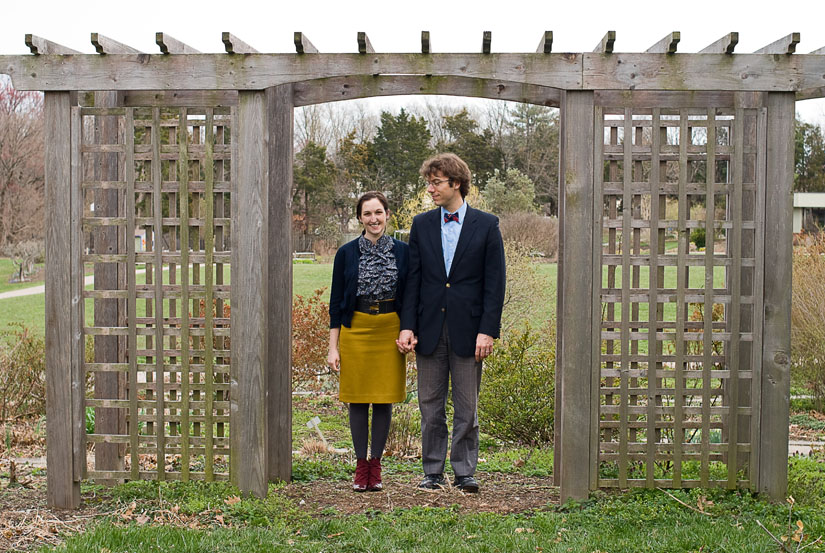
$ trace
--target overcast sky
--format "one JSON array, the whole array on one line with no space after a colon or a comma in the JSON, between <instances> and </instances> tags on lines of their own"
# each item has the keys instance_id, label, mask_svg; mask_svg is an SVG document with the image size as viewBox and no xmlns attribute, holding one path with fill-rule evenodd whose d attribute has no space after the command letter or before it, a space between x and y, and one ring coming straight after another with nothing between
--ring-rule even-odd
<instances>
[{"instance_id":1,"label":"overcast sky","mask_svg":"<svg viewBox=\"0 0 825 553\"><path fill-rule=\"evenodd\" d=\"M591 52L608 30L616 30L615 52L641 52L672 31L681 31L680 52L696 52L731 31L739 31L738 53L751 52L795 31L802 34L796 53L806 53L825 46L825 1L805 0L778 2L775 9L759 8L771 4L757 1L697 0L687 2L582 0L565 2L513 0L489 1L418 0L414 2L361 0L270 1L224 0L122 2L118 0L73 2L64 0L41 0L35 3L6 0L0 13L0 54L28 54L23 37L28 32L90 54L95 51L88 38L94 31L149 53L158 53L153 34L161 30L203 52L222 52L221 32L229 31L262 52L293 53L292 32L301 30L321 52L357 52L357 31L366 31L377 52L420 52L420 31L429 30L433 52L480 52L483 31L492 31L492 52L534 52L545 29L554 31L553 52ZM825 124L825 100L811 100L797 103L797 112L805 119ZM406 100L395 100L401 106Z\"/></svg>"}]
</instances>

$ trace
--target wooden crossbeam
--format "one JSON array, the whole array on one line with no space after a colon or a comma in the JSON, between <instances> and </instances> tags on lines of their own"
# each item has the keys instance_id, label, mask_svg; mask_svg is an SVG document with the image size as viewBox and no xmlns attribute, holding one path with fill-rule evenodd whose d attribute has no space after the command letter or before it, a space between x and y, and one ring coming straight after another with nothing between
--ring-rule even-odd
<instances>
[{"instance_id":1,"label":"wooden crossbeam","mask_svg":"<svg viewBox=\"0 0 825 553\"><path fill-rule=\"evenodd\" d=\"M553 31L545 31L543 34L536 51L537 53L541 53L548 54L552 52L553 35Z\"/></svg>"},{"instance_id":2,"label":"wooden crossbeam","mask_svg":"<svg viewBox=\"0 0 825 553\"><path fill-rule=\"evenodd\" d=\"M315 54L320 52L318 50L302 32L294 32L294 42L297 54Z\"/></svg>"},{"instance_id":3,"label":"wooden crossbeam","mask_svg":"<svg viewBox=\"0 0 825 553\"><path fill-rule=\"evenodd\" d=\"M42 55L55 54L59 55L76 54L80 54L80 52L56 43L47 40L32 34L25 34L25 42L33 55Z\"/></svg>"},{"instance_id":4,"label":"wooden crossbeam","mask_svg":"<svg viewBox=\"0 0 825 553\"><path fill-rule=\"evenodd\" d=\"M754 52L758 54L784 54L789 55L795 53L796 46L800 40L800 33L794 32Z\"/></svg>"},{"instance_id":5,"label":"wooden crossbeam","mask_svg":"<svg viewBox=\"0 0 825 553\"><path fill-rule=\"evenodd\" d=\"M491 31L484 31L483 35L482 52L484 54L490 54L491 50Z\"/></svg>"},{"instance_id":6,"label":"wooden crossbeam","mask_svg":"<svg viewBox=\"0 0 825 553\"><path fill-rule=\"evenodd\" d=\"M698 53L707 54L733 54L736 46L738 44L739 38L738 32L731 32L704 48Z\"/></svg>"},{"instance_id":7,"label":"wooden crossbeam","mask_svg":"<svg viewBox=\"0 0 825 553\"><path fill-rule=\"evenodd\" d=\"M375 53L375 51L371 44L369 39L365 32L358 32L357 36L358 44L358 48L359 54L371 54Z\"/></svg>"},{"instance_id":8,"label":"wooden crossbeam","mask_svg":"<svg viewBox=\"0 0 825 553\"><path fill-rule=\"evenodd\" d=\"M594 50L595 53L601 53L608 54L613 53L614 45L616 37L616 31L608 31Z\"/></svg>"},{"instance_id":9,"label":"wooden crossbeam","mask_svg":"<svg viewBox=\"0 0 825 553\"><path fill-rule=\"evenodd\" d=\"M196 54L201 52L193 48L163 32L157 32L156 35L155 41L163 54Z\"/></svg>"},{"instance_id":10,"label":"wooden crossbeam","mask_svg":"<svg viewBox=\"0 0 825 553\"><path fill-rule=\"evenodd\" d=\"M421 50L423 54L427 54L431 53L430 35L429 31L421 31Z\"/></svg>"},{"instance_id":11,"label":"wooden crossbeam","mask_svg":"<svg viewBox=\"0 0 825 553\"><path fill-rule=\"evenodd\" d=\"M655 44L646 50L647 53L657 53L674 54L677 50L677 46L680 41L680 31L674 31L666 36Z\"/></svg>"},{"instance_id":12,"label":"wooden crossbeam","mask_svg":"<svg viewBox=\"0 0 825 553\"><path fill-rule=\"evenodd\" d=\"M98 33L91 33L91 42L94 46L98 54L125 54L142 53L136 49L107 37Z\"/></svg>"},{"instance_id":13,"label":"wooden crossbeam","mask_svg":"<svg viewBox=\"0 0 825 553\"><path fill-rule=\"evenodd\" d=\"M226 52L230 54L240 54L259 53L256 49L239 39L229 32L222 32L222 42L224 43Z\"/></svg>"},{"instance_id":14,"label":"wooden crossbeam","mask_svg":"<svg viewBox=\"0 0 825 553\"><path fill-rule=\"evenodd\" d=\"M825 47L823 47L816 50L810 52L809 54L817 55L821 55L825 54Z\"/></svg>"}]
</instances>

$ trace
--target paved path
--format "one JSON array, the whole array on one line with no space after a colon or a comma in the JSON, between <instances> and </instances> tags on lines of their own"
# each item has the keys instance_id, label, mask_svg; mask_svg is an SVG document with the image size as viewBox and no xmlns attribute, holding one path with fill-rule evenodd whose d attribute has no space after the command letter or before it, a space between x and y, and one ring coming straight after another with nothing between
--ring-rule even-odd
<instances>
[{"instance_id":1,"label":"paved path","mask_svg":"<svg viewBox=\"0 0 825 553\"><path fill-rule=\"evenodd\" d=\"M31 287L23 288L6 292L0 293L0 300L9 298L25 296L31 295L42 294L45 292L45 285L40 285ZM89 275L84 278L84 286L92 285L94 281L94 275ZM135 270L135 274L145 273L144 269ZM167 268L163 269L167 271Z\"/></svg>"}]
</instances>

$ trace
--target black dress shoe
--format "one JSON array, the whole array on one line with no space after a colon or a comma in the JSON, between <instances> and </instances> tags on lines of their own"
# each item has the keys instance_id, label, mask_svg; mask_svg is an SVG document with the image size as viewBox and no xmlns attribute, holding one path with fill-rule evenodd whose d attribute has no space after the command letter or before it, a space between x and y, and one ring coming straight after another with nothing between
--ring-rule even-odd
<instances>
[{"instance_id":1,"label":"black dress shoe","mask_svg":"<svg viewBox=\"0 0 825 553\"><path fill-rule=\"evenodd\" d=\"M423 478L418 487L421 489L434 490L442 489L446 483L443 474L428 474Z\"/></svg>"},{"instance_id":2,"label":"black dress shoe","mask_svg":"<svg viewBox=\"0 0 825 553\"><path fill-rule=\"evenodd\" d=\"M479 484L473 476L456 476L452 486L466 493L479 493Z\"/></svg>"}]
</instances>

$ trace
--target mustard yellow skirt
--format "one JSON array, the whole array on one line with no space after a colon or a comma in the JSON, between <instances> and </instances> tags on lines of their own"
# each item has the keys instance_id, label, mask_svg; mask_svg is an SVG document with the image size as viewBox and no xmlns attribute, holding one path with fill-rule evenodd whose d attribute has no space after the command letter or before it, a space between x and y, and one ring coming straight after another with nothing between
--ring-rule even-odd
<instances>
[{"instance_id":1,"label":"mustard yellow skirt","mask_svg":"<svg viewBox=\"0 0 825 553\"><path fill-rule=\"evenodd\" d=\"M350 328L342 326L339 337L340 369L339 398L344 403L396 403L406 399L405 358L398 350L396 344L400 329L400 320L396 312L373 315L355 311Z\"/></svg>"}]
</instances>

